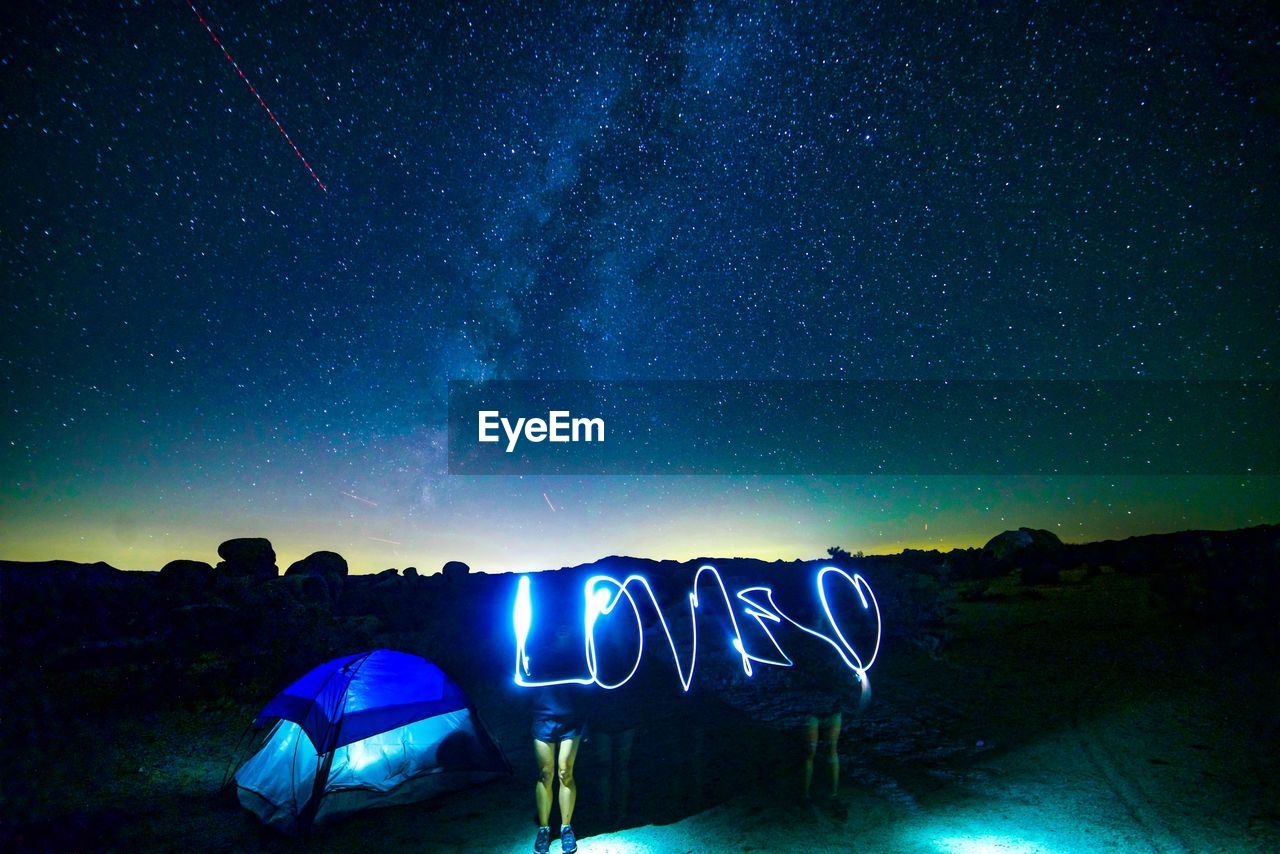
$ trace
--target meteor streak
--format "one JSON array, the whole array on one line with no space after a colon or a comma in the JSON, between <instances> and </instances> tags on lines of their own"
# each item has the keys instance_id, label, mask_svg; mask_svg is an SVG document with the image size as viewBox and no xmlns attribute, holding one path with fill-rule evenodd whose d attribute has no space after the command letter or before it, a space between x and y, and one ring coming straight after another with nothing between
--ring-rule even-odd
<instances>
[{"instance_id":1,"label":"meteor streak","mask_svg":"<svg viewBox=\"0 0 1280 854\"><path fill-rule=\"evenodd\" d=\"M200 23L206 30L216 46L220 49L227 60L257 100L321 190L327 194L327 188L287 132L281 123L216 34L211 26L202 15L191 0L187 0L190 8Z\"/></svg>"}]
</instances>

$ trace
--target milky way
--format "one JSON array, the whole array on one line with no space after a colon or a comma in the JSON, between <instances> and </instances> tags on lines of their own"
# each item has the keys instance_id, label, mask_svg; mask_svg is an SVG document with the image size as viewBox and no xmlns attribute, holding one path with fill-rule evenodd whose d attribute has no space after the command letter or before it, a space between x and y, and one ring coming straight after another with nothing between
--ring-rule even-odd
<instances>
[{"instance_id":1,"label":"milky way","mask_svg":"<svg viewBox=\"0 0 1280 854\"><path fill-rule=\"evenodd\" d=\"M331 547L365 570L458 558L494 568L586 561L602 554L813 556L838 543L851 548L970 545L1017 523L1051 527L1068 539L1276 520L1280 502L1272 479L469 479L444 476L444 393L448 378L1158 378L1269 379L1277 374L1278 23L1255 3L1080 5L821 3L454 5L283 2L264 7L215 2L200 8L327 181L320 194L183 4L44 4L15 12L0 41L3 113L4 424L0 493L5 558L71 557L153 569L175 556L208 557L221 539L246 533L271 537L283 558Z\"/></svg>"}]
</instances>

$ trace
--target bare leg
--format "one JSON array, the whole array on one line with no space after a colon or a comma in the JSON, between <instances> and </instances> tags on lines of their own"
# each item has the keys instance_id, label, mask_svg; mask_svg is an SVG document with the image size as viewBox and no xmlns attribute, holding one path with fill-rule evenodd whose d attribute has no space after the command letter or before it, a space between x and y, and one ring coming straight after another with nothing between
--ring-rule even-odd
<instances>
[{"instance_id":1,"label":"bare leg","mask_svg":"<svg viewBox=\"0 0 1280 854\"><path fill-rule=\"evenodd\" d=\"M535 738L535 753L538 765L539 775L535 788L535 797L539 826L549 826L555 766L553 745Z\"/></svg>"},{"instance_id":2,"label":"bare leg","mask_svg":"<svg viewBox=\"0 0 1280 854\"><path fill-rule=\"evenodd\" d=\"M576 782L574 778L574 766L581 738L561 739L559 746L559 756L558 767L560 787L559 792L559 804L562 824L571 824L577 792Z\"/></svg>"},{"instance_id":3,"label":"bare leg","mask_svg":"<svg viewBox=\"0 0 1280 854\"><path fill-rule=\"evenodd\" d=\"M803 734L805 750L802 783L802 794L805 799L810 798L814 763L818 738L818 719L813 716L809 716L804 727Z\"/></svg>"},{"instance_id":4,"label":"bare leg","mask_svg":"<svg viewBox=\"0 0 1280 854\"><path fill-rule=\"evenodd\" d=\"M840 763L838 751L838 746L842 728L842 713L838 710L824 721L824 734L827 744L827 759L830 771L830 791L832 798L838 794L840 777Z\"/></svg>"}]
</instances>

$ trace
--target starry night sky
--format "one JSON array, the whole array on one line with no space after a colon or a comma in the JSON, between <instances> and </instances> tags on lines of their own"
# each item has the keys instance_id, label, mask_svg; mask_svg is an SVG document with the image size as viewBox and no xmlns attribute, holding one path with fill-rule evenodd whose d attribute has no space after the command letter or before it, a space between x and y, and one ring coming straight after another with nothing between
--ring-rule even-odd
<instances>
[{"instance_id":1,"label":"starry night sky","mask_svg":"<svg viewBox=\"0 0 1280 854\"><path fill-rule=\"evenodd\" d=\"M196 5L328 189L321 189L185 2L24 4L0 23L3 428L0 450L0 558L101 560L153 570L175 557L210 559L229 536L268 536L285 564L319 548L339 551L360 571L462 559L484 570L555 566L607 555L815 557L834 544L865 551L974 545L1013 525L1045 526L1074 541L1146 532L1280 521L1277 478L760 478L464 478L445 475L445 398L448 379L1276 378L1280 231L1280 24L1253 3L919 3L520 4L200 3Z\"/></svg>"}]
</instances>

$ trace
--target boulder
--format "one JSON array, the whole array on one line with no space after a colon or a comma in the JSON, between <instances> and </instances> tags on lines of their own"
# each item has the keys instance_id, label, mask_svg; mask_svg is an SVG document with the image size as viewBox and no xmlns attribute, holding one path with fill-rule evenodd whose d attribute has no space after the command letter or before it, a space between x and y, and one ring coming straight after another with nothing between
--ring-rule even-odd
<instances>
[{"instance_id":1,"label":"boulder","mask_svg":"<svg viewBox=\"0 0 1280 854\"><path fill-rule=\"evenodd\" d=\"M998 561L1007 561L1024 552L1052 551L1062 548L1062 542L1052 531L1022 527L1016 530L1005 531L989 540L982 549L992 558Z\"/></svg>"},{"instance_id":2,"label":"boulder","mask_svg":"<svg viewBox=\"0 0 1280 854\"><path fill-rule=\"evenodd\" d=\"M329 551L317 551L290 565L285 572L285 578L296 586L299 600L315 602L325 600L335 604L342 595L348 573L348 566L342 555Z\"/></svg>"},{"instance_id":3,"label":"boulder","mask_svg":"<svg viewBox=\"0 0 1280 854\"><path fill-rule=\"evenodd\" d=\"M168 562L160 571L160 577L163 584L172 588L187 590L194 590L203 589L212 583L214 576L214 568L207 562L179 559Z\"/></svg>"},{"instance_id":4,"label":"boulder","mask_svg":"<svg viewBox=\"0 0 1280 854\"><path fill-rule=\"evenodd\" d=\"M224 559L215 567L219 572L232 576L260 579L277 577L279 572L276 562L276 555L269 541L264 538L237 538L222 543L218 549L218 555Z\"/></svg>"},{"instance_id":5,"label":"boulder","mask_svg":"<svg viewBox=\"0 0 1280 854\"><path fill-rule=\"evenodd\" d=\"M332 594L328 580L324 576L309 574L295 574L283 579L298 601L305 603L330 603L332 599Z\"/></svg>"},{"instance_id":6,"label":"boulder","mask_svg":"<svg viewBox=\"0 0 1280 854\"><path fill-rule=\"evenodd\" d=\"M300 575L309 575L322 577L328 581L340 583L342 579L346 578L349 572L347 563L341 555L330 551L317 551L290 565L285 572L285 576Z\"/></svg>"},{"instance_id":7,"label":"boulder","mask_svg":"<svg viewBox=\"0 0 1280 854\"><path fill-rule=\"evenodd\" d=\"M1028 585L1057 583L1063 566L1066 550L1060 539L1052 531L1022 527L1014 531L1005 531L993 538L983 547L983 551L999 570L1006 572L1015 567L1018 571L1023 583Z\"/></svg>"},{"instance_id":8,"label":"boulder","mask_svg":"<svg viewBox=\"0 0 1280 854\"><path fill-rule=\"evenodd\" d=\"M419 573L416 567L411 566L404 569L402 574L408 578L419 578Z\"/></svg>"},{"instance_id":9,"label":"boulder","mask_svg":"<svg viewBox=\"0 0 1280 854\"><path fill-rule=\"evenodd\" d=\"M218 555L227 562L248 563L275 562L276 555L269 541L265 538L236 538L223 542L218 548Z\"/></svg>"},{"instance_id":10,"label":"boulder","mask_svg":"<svg viewBox=\"0 0 1280 854\"><path fill-rule=\"evenodd\" d=\"M404 604L404 592L401 582L401 578L397 569L388 569L369 576L372 583L371 590L375 600L375 611L385 619L387 614Z\"/></svg>"},{"instance_id":11,"label":"boulder","mask_svg":"<svg viewBox=\"0 0 1280 854\"><path fill-rule=\"evenodd\" d=\"M447 580L452 580L458 578L467 576L471 570L468 565L460 561L451 560L444 564L442 571L443 577Z\"/></svg>"}]
</instances>

